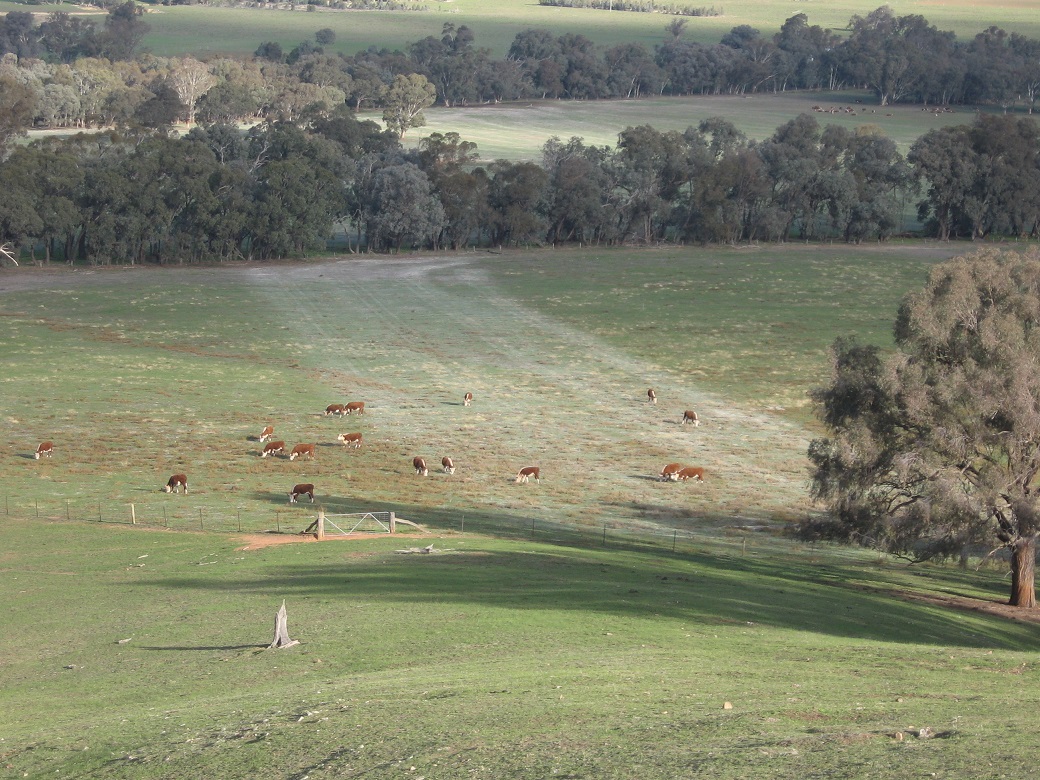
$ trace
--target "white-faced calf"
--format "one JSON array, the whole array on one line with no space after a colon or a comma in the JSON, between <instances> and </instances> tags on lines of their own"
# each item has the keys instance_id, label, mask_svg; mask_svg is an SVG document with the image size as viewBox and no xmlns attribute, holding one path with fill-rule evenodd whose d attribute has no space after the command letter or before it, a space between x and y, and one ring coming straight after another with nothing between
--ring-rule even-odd
<instances>
[{"instance_id":1,"label":"white-faced calf","mask_svg":"<svg viewBox=\"0 0 1040 780\"><path fill-rule=\"evenodd\" d=\"M469 407L471 404L473 399L473 395L470 391L464 394L464 406Z\"/></svg>"},{"instance_id":2,"label":"white-faced calf","mask_svg":"<svg viewBox=\"0 0 1040 780\"><path fill-rule=\"evenodd\" d=\"M312 460L315 456L315 445L312 443L308 444L299 444L294 446L290 453L289 458L291 462L298 458L302 458L304 455L308 455Z\"/></svg>"},{"instance_id":3,"label":"white-faced calf","mask_svg":"<svg viewBox=\"0 0 1040 780\"><path fill-rule=\"evenodd\" d=\"M448 474L454 474L456 468L454 463L451 457L447 456L443 457L441 462L443 471Z\"/></svg>"},{"instance_id":4,"label":"white-faced calf","mask_svg":"<svg viewBox=\"0 0 1040 780\"><path fill-rule=\"evenodd\" d=\"M51 441L43 441L37 448L34 454L34 458L38 460L42 457L52 457L53 445Z\"/></svg>"},{"instance_id":5,"label":"white-faced calf","mask_svg":"<svg viewBox=\"0 0 1040 780\"><path fill-rule=\"evenodd\" d=\"M428 467L423 457L415 456L412 463L416 474L423 476L428 476Z\"/></svg>"},{"instance_id":6,"label":"white-faced calf","mask_svg":"<svg viewBox=\"0 0 1040 780\"><path fill-rule=\"evenodd\" d=\"M540 471L538 466L528 466L519 470L515 479L515 483L527 483L532 476L537 482L540 482Z\"/></svg>"},{"instance_id":7,"label":"white-faced calf","mask_svg":"<svg viewBox=\"0 0 1040 780\"><path fill-rule=\"evenodd\" d=\"M693 423L694 427L699 426L700 422L697 413L693 410L685 410L681 424Z\"/></svg>"},{"instance_id":8,"label":"white-faced calf","mask_svg":"<svg viewBox=\"0 0 1040 780\"><path fill-rule=\"evenodd\" d=\"M704 471L702 467L687 467L680 470L676 475L675 480L678 481L687 481L691 479L699 481L703 481Z\"/></svg>"},{"instance_id":9,"label":"white-faced calf","mask_svg":"<svg viewBox=\"0 0 1040 780\"><path fill-rule=\"evenodd\" d=\"M299 496L306 495L309 497L311 503L313 503L314 497L314 485L311 483L302 483L294 485L289 495L289 503L296 503Z\"/></svg>"},{"instance_id":10,"label":"white-faced calf","mask_svg":"<svg viewBox=\"0 0 1040 780\"><path fill-rule=\"evenodd\" d=\"M354 433L344 433L338 435L337 439L346 446L357 449L361 447L363 438L361 432L356 432Z\"/></svg>"},{"instance_id":11,"label":"white-faced calf","mask_svg":"<svg viewBox=\"0 0 1040 780\"><path fill-rule=\"evenodd\" d=\"M276 455L284 453L285 444L284 441L270 441L265 443L261 453L261 457L265 458L271 455Z\"/></svg>"},{"instance_id":12,"label":"white-faced calf","mask_svg":"<svg viewBox=\"0 0 1040 780\"><path fill-rule=\"evenodd\" d=\"M682 464L678 463L670 463L663 467L658 477L663 481L667 481L669 480L674 481L677 479L677 475L683 468Z\"/></svg>"},{"instance_id":13,"label":"white-faced calf","mask_svg":"<svg viewBox=\"0 0 1040 780\"><path fill-rule=\"evenodd\" d=\"M324 414L325 416L336 415L341 415L345 413L345 406L342 404L331 404L326 407Z\"/></svg>"},{"instance_id":14,"label":"white-faced calf","mask_svg":"<svg viewBox=\"0 0 1040 780\"><path fill-rule=\"evenodd\" d=\"M356 401L354 402L350 402L344 406L344 414L350 415L356 412L360 415L363 415L365 410L365 402L361 401Z\"/></svg>"},{"instance_id":15,"label":"white-faced calf","mask_svg":"<svg viewBox=\"0 0 1040 780\"><path fill-rule=\"evenodd\" d=\"M185 494L188 492L187 487L187 479L185 474L174 474L169 479L166 485L163 487L163 491L167 493L176 493L181 489Z\"/></svg>"},{"instance_id":16,"label":"white-faced calf","mask_svg":"<svg viewBox=\"0 0 1040 780\"><path fill-rule=\"evenodd\" d=\"M657 395L653 388L647 390L648 402L653 404L657 404Z\"/></svg>"},{"instance_id":17,"label":"white-faced calf","mask_svg":"<svg viewBox=\"0 0 1040 780\"><path fill-rule=\"evenodd\" d=\"M269 425L264 427L259 437L259 442L263 443L267 441L273 437L274 427Z\"/></svg>"}]
</instances>

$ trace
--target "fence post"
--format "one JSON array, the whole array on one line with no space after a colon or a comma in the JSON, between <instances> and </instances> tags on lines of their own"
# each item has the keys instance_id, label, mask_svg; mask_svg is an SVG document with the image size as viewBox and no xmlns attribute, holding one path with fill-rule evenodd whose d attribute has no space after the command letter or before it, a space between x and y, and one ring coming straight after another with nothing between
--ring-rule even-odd
<instances>
[{"instance_id":1,"label":"fence post","mask_svg":"<svg viewBox=\"0 0 1040 780\"><path fill-rule=\"evenodd\" d=\"M742 555L743 557L746 553L746 537L742 537Z\"/></svg>"},{"instance_id":2,"label":"fence post","mask_svg":"<svg viewBox=\"0 0 1040 780\"><path fill-rule=\"evenodd\" d=\"M317 540L323 540L325 537L325 530L324 526L325 518L325 514L323 508L319 508L317 520L317 534L316 536Z\"/></svg>"},{"instance_id":3,"label":"fence post","mask_svg":"<svg viewBox=\"0 0 1040 780\"><path fill-rule=\"evenodd\" d=\"M389 524L390 534L394 534L396 530L396 517L395 512L391 511L389 514Z\"/></svg>"},{"instance_id":4,"label":"fence post","mask_svg":"<svg viewBox=\"0 0 1040 780\"><path fill-rule=\"evenodd\" d=\"M278 510L275 511L276 519L276 529L280 534L280 515Z\"/></svg>"},{"instance_id":5,"label":"fence post","mask_svg":"<svg viewBox=\"0 0 1040 780\"><path fill-rule=\"evenodd\" d=\"M38 497L35 501L35 508L36 518L39 518L39 501Z\"/></svg>"},{"instance_id":6,"label":"fence post","mask_svg":"<svg viewBox=\"0 0 1040 780\"><path fill-rule=\"evenodd\" d=\"M464 533L464 527L465 517L463 514L461 518L460 529L460 533Z\"/></svg>"},{"instance_id":7,"label":"fence post","mask_svg":"<svg viewBox=\"0 0 1040 780\"><path fill-rule=\"evenodd\" d=\"M168 521L167 512L165 504L163 506L163 511L164 527L168 527Z\"/></svg>"},{"instance_id":8,"label":"fence post","mask_svg":"<svg viewBox=\"0 0 1040 780\"><path fill-rule=\"evenodd\" d=\"M241 532L242 531L241 522L241 512L240 508L238 508L237 513L238 527L238 531Z\"/></svg>"},{"instance_id":9,"label":"fence post","mask_svg":"<svg viewBox=\"0 0 1040 780\"><path fill-rule=\"evenodd\" d=\"M70 502L67 498L66 501L66 517L67 521L70 521Z\"/></svg>"},{"instance_id":10,"label":"fence post","mask_svg":"<svg viewBox=\"0 0 1040 780\"><path fill-rule=\"evenodd\" d=\"M130 510L131 524L136 525L135 505L132 502L130 505Z\"/></svg>"},{"instance_id":11,"label":"fence post","mask_svg":"<svg viewBox=\"0 0 1040 780\"><path fill-rule=\"evenodd\" d=\"M99 523L103 522L102 517L102 505L100 500L98 503L98 519Z\"/></svg>"},{"instance_id":12,"label":"fence post","mask_svg":"<svg viewBox=\"0 0 1040 780\"><path fill-rule=\"evenodd\" d=\"M201 506L199 509L200 526L200 530L204 530L203 514L203 510Z\"/></svg>"},{"instance_id":13,"label":"fence post","mask_svg":"<svg viewBox=\"0 0 1040 780\"><path fill-rule=\"evenodd\" d=\"M605 548L606 544L606 540L607 526L605 522L603 526L602 540L602 544Z\"/></svg>"},{"instance_id":14,"label":"fence post","mask_svg":"<svg viewBox=\"0 0 1040 780\"><path fill-rule=\"evenodd\" d=\"M676 549L677 530L673 529L673 539L672 552L674 553Z\"/></svg>"}]
</instances>

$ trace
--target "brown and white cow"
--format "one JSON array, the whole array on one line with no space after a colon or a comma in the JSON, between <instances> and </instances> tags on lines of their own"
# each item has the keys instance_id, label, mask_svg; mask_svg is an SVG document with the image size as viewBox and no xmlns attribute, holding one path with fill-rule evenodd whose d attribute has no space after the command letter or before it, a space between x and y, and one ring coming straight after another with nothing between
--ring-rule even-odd
<instances>
[{"instance_id":1,"label":"brown and white cow","mask_svg":"<svg viewBox=\"0 0 1040 780\"><path fill-rule=\"evenodd\" d=\"M464 406L469 407L471 404L473 399L473 395L470 391L464 394Z\"/></svg>"},{"instance_id":2,"label":"brown and white cow","mask_svg":"<svg viewBox=\"0 0 1040 780\"><path fill-rule=\"evenodd\" d=\"M428 476L428 468L424 458L417 456L413 458L413 467L417 475Z\"/></svg>"},{"instance_id":3,"label":"brown and white cow","mask_svg":"<svg viewBox=\"0 0 1040 780\"><path fill-rule=\"evenodd\" d=\"M187 487L187 477L183 474L174 474L169 479L167 483L163 488L163 491L167 493L177 493L179 489L182 489L185 494L188 492Z\"/></svg>"},{"instance_id":4,"label":"brown and white cow","mask_svg":"<svg viewBox=\"0 0 1040 780\"><path fill-rule=\"evenodd\" d=\"M276 455L284 453L285 444L284 441L269 441L264 444L261 454L261 457L265 458L271 455Z\"/></svg>"},{"instance_id":5,"label":"brown and white cow","mask_svg":"<svg viewBox=\"0 0 1040 780\"><path fill-rule=\"evenodd\" d=\"M289 496L289 503L297 503L298 496L307 495L309 498L311 503L313 503L314 497L314 485L311 483L302 483L294 485Z\"/></svg>"},{"instance_id":6,"label":"brown and white cow","mask_svg":"<svg viewBox=\"0 0 1040 780\"><path fill-rule=\"evenodd\" d=\"M344 433L338 435L337 439L346 446L353 446L353 448L357 449L361 447L363 438L361 432L356 432L354 433Z\"/></svg>"},{"instance_id":7,"label":"brown and white cow","mask_svg":"<svg viewBox=\"0 0 1040 780\"><path fill-rule=\"evenodd\" d=\"M529 466L520 469L515 479L515 483L527 483L532 476L538 482L540 482L540 471L538 466Z\"/></svg>"},{"instance_id":8,"label":"brown and white cow","mask_svg":"<svg viewBox=\"0 0 1040 780\"><path fill-rule=\"evenodd\" d=\"M34 454L34 458L38 460L42 457L51 457L53 450L53 445L51 441L43 441L37 448Z\"/></svg>"},{"instance_id":9,"label":"brown and white cow","mask_svg":"<svg viewBox=\"0 0 1040 780\"><path fill-rule=\"evenodd\" d=\"M456 468L452 458L444 455L441 462L443 471L448 474L454 474Z\"/></svg>"},{"instance_id":10,"label":"brown and white cow","mask_svg":"<svg viewBox=\"0 0 1040 780\"><path fill-rule=\"evenodd\" d=\"M657 403L657 395L653 388L647 390L648 402L655 404Z\"/></svg>"},{"instance_id":11,"label":"brown and white cow","mask_svg":"<svg viewBox=\"0 0 1040 780\"><path fill-rule=\"evenodd\" d=\"M326 407L324 414L325 416L336 415L343 415L345 412L345 406L342 404L331 404Z\"/></svg>"},{"instance_id":12,"label":"brown and white cow","mask_svg":"<svg viewBox=\"0 0 1040 780\"><path fill-rule=\"evenodd\" d=\"M696 428L700 423L697 413L693 410L685 410L681 422L684 425L691 422Z\"/></svg>"},{"instance_id":13,"label":"brown and white cow","mask_svg":"<svg viewBox=\"0 0 1040 780\"><path fill-rule=\"evenodd\" d=\"M309 444L297 444L292 449L289 456L290 461L293 461L298 458L302 458L304 455L308 455L312 460L315 456L315 445L311 443Z\"/></svg>"},{"instance_id":14,"label":"brown and white cow","mask_svg":"<svg viewBox=\"0 0 1040 780\"><path fill-rule=\"evenodd\" d=\"M365 406L365 402L362 401L348 402L344 407L344 414L350 415L356 412L360 415L364 415Z\"/></svg>"},{"instance_id":15,"label":"brown and white cow","mask_svg":"<svg viewBox=\"0 0 1040 780\"><path fill-rule=\"evenodd\" d=\"M682 464L678 463L669 463L663 467L658 477L663 481L667 481L669 480L674 481L677 479L677 475L683 468Z\"/></svg>"},{"instance_id":16,"label":"brown and white cow","mask_svg":"<svg viewBox=\"0 0 1040 780\"><path fill-rule=\"evenodd\" d=\"M269 425L264 427L259 437L259 442L263 443L272 438L274 431L274 427Z\"/></svg>"},{"instance_id":17,"label":"brown and white cow","mask_svg":"<svg viewBox=\"0 0 1040 780\"><path fill-rule=\"evenodd\" d=\"M676 481L686 481L692 479L699 481L703 481L704 470L700 467L685 467L678 472L675 477Z\"/></svg>"}]
</instances>

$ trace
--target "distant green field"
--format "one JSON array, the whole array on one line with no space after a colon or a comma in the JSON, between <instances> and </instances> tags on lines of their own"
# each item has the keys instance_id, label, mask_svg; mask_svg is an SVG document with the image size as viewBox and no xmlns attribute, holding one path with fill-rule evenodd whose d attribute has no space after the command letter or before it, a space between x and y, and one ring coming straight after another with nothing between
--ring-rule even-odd
<instances>
[{"instance_id":1,"label":"distant green field","mask_svg":"<svg viewBox=\"0 0 1040 780\"><path fill-rule=\"evenodd\" d=\"M974 114L966 110L937 115L911 104L877 108L867 92L850 91L846 92L796 92L747 96L709 96L611 101L542 101L462 108L428 108L426 125L408 132L403 140L406 145L413 145L433 132L458 132L464 139L477 143L480 160L509 159L540 160L543 143L553 136L566 140L577 135L588 144L615 147L619 132L627 127L649 124L660 130L683 130L705 119L720 116L730 120L750 138L761 141L771 137L777 127L805 112L813 115L822 127L832 123L850 129L872 125L897 142L904 155L915 140L932 128L971 123ZM813 113L816 105L824 109L852 106L856 112ZM371 112L364 117L379 121L381 116Z\"/></svg>"},{"instance_id":2,"label":"distant green field","mask_svg":"<svg viewBox=\"0 0 1040 780\"><path fill-rule=\"evenodd\" d=\"M302 4L295 10L190 6L150 6L147 20L153 29L144 44L157 54L252 53L262 41L277 41L287 48L312 37L315 30L329 26L337 34L336 50L351 54L372 45L399 49L428 35L439 36L444 23L470 26L476 34L476 45L490 48L496 56L503 56L518 31L535 27L549 28L557 33L582 33L601 45L633 41L652 46L663 41L670 17L664 15L543 7L530 0L454 0L430 3L430 12L321 11L307 14ZM737 25L749 24L768 34L779 29L784 20L797 13L806 13L811 23L837 30L845 28L852 14L865 15L882 4L876 1L852 0L840 3L777 3L766 0L744 0L734 3L715 3L722 16L691 18L684 35L706 43L715 42ZM1002 3L995 0L960 1L938 4L921 0L892 6L898 15L919 14L941 29L953 31L967 39L992 25L1033 37L1040 37L1040 17L1033 2ZM69 10L70 6L31 6L32 11ZM0 10L26 10L26 6L0 1ZM691 5L713 5L692 0Z\"/></svg>"}]
</instances>

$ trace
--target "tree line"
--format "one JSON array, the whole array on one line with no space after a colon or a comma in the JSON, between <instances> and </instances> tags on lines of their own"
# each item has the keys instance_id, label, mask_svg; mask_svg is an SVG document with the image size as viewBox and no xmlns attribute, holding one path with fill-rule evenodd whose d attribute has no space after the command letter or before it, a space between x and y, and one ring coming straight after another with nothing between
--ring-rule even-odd
<instances>
[{"instance_id":1,"label":"tree line","mask_svg":"<svg viewBox=\"0 0 1040 780\"><path fill-rule=\"evenodd\" d=\"M453 133L430 135L413 150L403 148L397 135L343 107L334 115L305 123L267 122L244 132L230 124L200 125L181 137L153 131L118 131L39 140L16 148L0 166L0 242L37 261L94 264L196 262L289 257L325 247L332 234L348 237L350 249L374 251L580 243L736 242L834 238L851 242L882 240L900 231L905 206L920 194L919 213L930 234L943 238L1040 235L1040 132L1032 119L981 114L972 125L931 131L916 142L906 158L873 128L822 127L812 115L797 116L761 143L748 139L727 120L710 119L681 133L644 126L625 128L614 148L552 138L543 146L541 162L479 161L476 145Z\"/></svg>"},{"instance_id":2,"label":"tree line","mask_svg":"<svg viewBox=\"0 0 1040 780\"><path fill-rule=\"evenodd\" d=\"M805 13L792 16L770 37L747 25L736 26L715 45L684 39L685 19L675 18L666 26L662 42L651 49L638 42L599 47L583 35L529 28L516 35L504 59L476 45L473 29L444 23L440 36L428 36L399 51L373 47L350 56L325 52L335 41L335 31L325 27L287 52L278 42L263 41L251 58L155 58L140 50L148 27L142 7L129 0L110 8L102 23L56 11L38 23L30 12L8 12L0 22L0 113L14 130L31 127L156 126L168 120L215 122L293 121L304 114L329 116L345 103L357 110L383 108L397 123L399 133L418 123L422 108L431 104L460 105L529 99L598 99L666 95L732 94L793 89L869 88L880 105L895 103L1024 105L1031 114L1040 88L1040 41L992 27L963 42L917 15L897 16L886 6L862 17L854 15L845 34L811 25ZM401 104L413 107L409 117Z\"/></svg>"}]
</instances>

